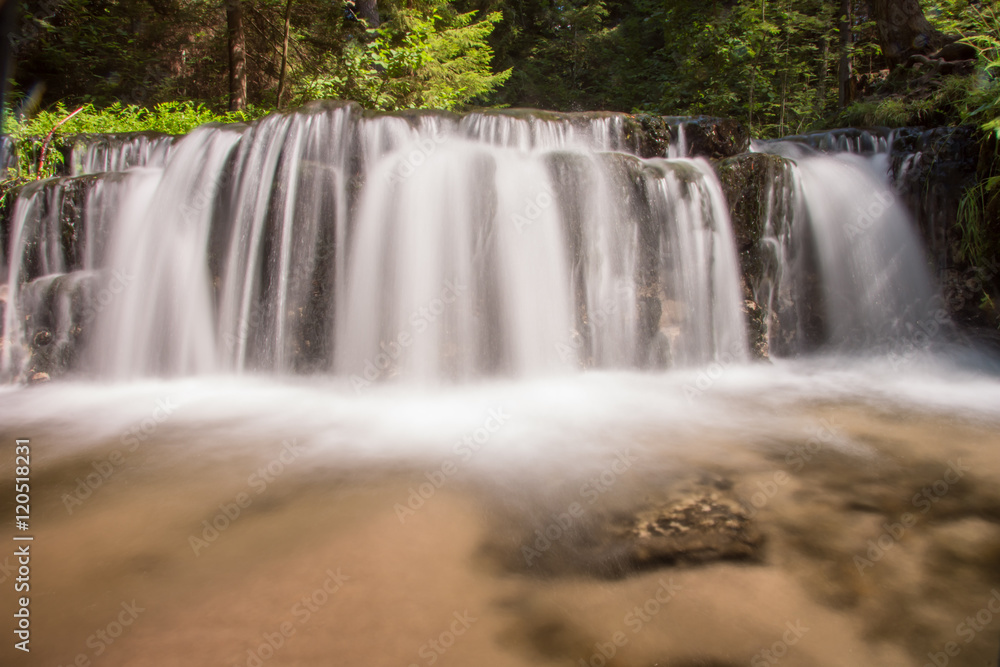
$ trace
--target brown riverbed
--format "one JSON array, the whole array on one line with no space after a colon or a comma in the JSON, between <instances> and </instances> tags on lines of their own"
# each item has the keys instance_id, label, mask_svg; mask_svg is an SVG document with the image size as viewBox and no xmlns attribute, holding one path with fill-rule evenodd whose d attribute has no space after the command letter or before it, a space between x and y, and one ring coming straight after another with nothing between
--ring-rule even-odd
<instances>
[{"instance_id":1,"label":"brown riverbed","mask_svg":"<svg viewBox=\"0 0 1000 667\"><path fill-rule=\"evenodd\" d=\"M748 397L741 408L720 388L717 422L638 418L625 429L581 418L573 428L551 408L550 433L537 425L517 432L518 405L508 408L511 422L481 449L521 440L569 439L557 453L489 458L477 450L467 460L452 447L332 457L319 436L295 440L221 418L207 423L191 401L128 452L125 439L79 429L83 415L46 423L36 413L5 416L4 444L29 435L32 444L31 653L26 656L11 647L14 595L10 576L2 587L8 639L0 649L4 665L500 665L923 665L947 658L949 665L995 665L1000 631L1000 583L1000 421L988 410L964 412L899 401L818 397L784 400L796 413L753 417L765 408ZM87 494L76 487L109 463L114 470ZM145 413L137 407L108 432L123 433ZM66 395L43 388L31 401L65 399ZM3 406L23 405L24 394L0 397ZM4 457L3 478L13 478L12 457ZM13 495L3 495L0 509L12 514ZM468 423L487 425L487 409Z\"/></svg>"}]
</instances>

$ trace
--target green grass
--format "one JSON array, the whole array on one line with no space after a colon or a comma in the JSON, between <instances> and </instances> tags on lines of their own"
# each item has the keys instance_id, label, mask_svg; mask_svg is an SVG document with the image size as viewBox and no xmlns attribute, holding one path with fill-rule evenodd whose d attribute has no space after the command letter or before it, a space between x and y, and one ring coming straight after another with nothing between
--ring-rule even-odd
<instances>
[{"instance_id":1,"label":"green grass","mask_svg":"<svg viewBox=\"0 0 1000 667\"><path fill-rule=\"evenodd\" d=\"M21 182L50 176L56 173L62 162L62 155L59 150L67 136L84 133L158 132L176 135L184 134L201 125L212 122L230 123L246 122L265 115L270 110L253 107L243 112L216 113L204 105L188 101L162 103L151 108L116 104L99 109L90 104L83 105L82 110L62 125L57 125L77 109L67 109L60 101L51 109L41 111L29 119L20 120L10 114L5 115L4 130L17 144L19 149L19 175L7 174L4 182L9 185L11 181ZM55 128L45 156L45 163L39 168L38 161L45 138Z\"/></svg>"}]
</instances>

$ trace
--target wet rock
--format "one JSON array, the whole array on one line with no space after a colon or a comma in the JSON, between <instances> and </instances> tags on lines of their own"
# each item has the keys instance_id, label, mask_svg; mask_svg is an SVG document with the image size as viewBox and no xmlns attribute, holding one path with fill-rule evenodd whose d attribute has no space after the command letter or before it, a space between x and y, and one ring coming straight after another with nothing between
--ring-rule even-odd
<instances>
[{"instance_id":1,"label":"wet rock","mask_svg":"<svg viewBox=\"0 0 1000 667\"><path fill-rule=\"evenodd\" d=\"M43 329L35 333L32 343L34 347L43 347L49 345L52 341L52 335L50 331Z\"/></svg>"},{"instance_id":2,"label":"wet rock","mask_svg":"<svg viewBox=\"0 0 1000 667\"><path fill-rule=\"evenodd\" d=\"M47 382L50 380L49 374L44 372L36 372L31 376L29 380L29 384L37 384Z\"/></svg>"},{"instance_id":3,"label":"wet rock","mask_svg":"<svg viewBox=\"0 0 1000 667\"><path fill-rule=\"evenodd\" d=\"M18 154L17 145L14 139L6 135L0 136L0 172L1 180L5 180L9 177L16 177L18 169Z\"/></svg>"},{"instance_id":4,"label":"wet rock","mask_svg":"<svg viewBox=\"0 0 1000 667\"><path fill-rule=\"evenodd\" d=\"M688 118L668 117L664 119L670 124L674 140L679 142L678 130L683 127L687 156L698 156L714 159L721 159L735 156L747 150L749 146L749 131L736 119L701 116Z\"/></svg>"},{"instance_id":5,"label":"wet rock","mask_svg":"<svg viewBox=\"0 0 1000 667\"><path fill-rule=\"evenodd\" d=\"M797 316L793 311L798 300L779 284L779 268L776 258L767 252L768 248L762 241L767 236L776 236L785 232L783 226L789 218L783 208L791 203L784 194L791 179L788 161L782 157L760 153L747 153L718 162L715 166L729 209L739 259L750 350L757 358L767 358L772 351L783 352L796 348Z\"/></svg>"},{"instance_id":6,"label":"wet rock","mask_svg":"<svg viewBox=\"0 0 1000 667\"><path fill-rule=\"evenodd\" d=\"M575 512L572 503L555 502L552 510L536 506L516 511L506 518L507 528L499 527L483 544L482 553L508 571L537 576L588 576L606 579L619 579L660 567L696 566L723 561L757 562L761 560L764 536L738 496L731 479L710 475L686 481L663 481L653 493L613 499L608 497L592 504L579 504Z\"/></svg>"},{"instance_id":7,"label":"wet rock","mask_svg":"<svg viewBox=\"0 0 1000 667\"><path fill-rule=\"evenodd\" d=\"M786 160L779 156L761 153L747 153L724 160L716 164L716 171L728 203L736 243L745 272L759 272L759 246L767 225L768 209L767 192L775 187L777 178L784 176Z\"/></svg>"},{"instance_id":8,"label":"wet rock","mask_svg":"<svg viewBox=\"0 0 1000 667\"><path fill-rule=\"evenodd\" d=\"M941 59L947 61L957 61L974 60L977 56L977 51L975 47L969 44L956 41L943 47L936 53L930 57L934 59Z\"/></svg>"},{"instance_id":9,"label":"wet rock","mask_svg":"<svg viewBox=\"0 0 1000 667\"><path fill-rule=\"evenodd\" d=\"M22 287L22 309L25 314L23 352L27 357L25 376L30 380L34 374L42 373L47 377L58 377L76 368L86 338L103 306L94 300L107 277L95 272L80 271L70 274L59 274L41 277Z\"/></svg>"},{"instance_id":10,"label":"wet rock","mask_svg":"<svg viewBox=\"0 0 1000 667\"><path fill-rule=\"evenodd\" d=\"M94 261L101 261L106 248L108 228L116 211L115 207L102 205L112 202L126 185L126 175L118 173L108 173L69 178L56 178L33 181L8 192L7 199L20 201L25 211L24 231L26 248L22 263L21 280L29 281L47 273L75 271L83 269L88 254ZM13 206L1 212L0 233L4 237L5 253L9 253L9 233L13 211ZM54 256L53 247L59 248Z\"/></svg>"},{"instance_id":11,"label":"wet rock","mask_svg":"<svg viewBox=\"0 0 1000 667\"><path fill-rule=\"evenodd\" d=\"M896 131L890 154L890 172L896 191L913 216L936 268L939 272L964 264L957 256L957 250L960 245L961 229L957 223L959 204L966 188L975 182L979 148L975 127L967 126L934 128L929 130L918 128L903 128Z\"/></svg>"},{"instance_id":12,"label":"wet rock","mask_svg":"<svg viewBox=\"0 0 1000 667\"><path fill-rule=\"evenodd\" d=\"M629 544L627 550L629 559L636 568L643 568L682 563L703 563L722 560L758 560L763 537L743 506L733 498L714 492L706 492L678 499L663 507L650 508L638 513L620 538Z\"/></svg>"},{"instance_id":13,"label":"wet rock","mask_svg":"<svg viewBox=\"0 0 1000 667\"><path fill-rule=\"evenodd\" d=\"M632 141L636 147L638 155L644 158L663 157L667 155L672 138L669 126L666 120L662 117L645 114L639 114L630 117L630 122L626 124L625 129L626 139Z\"/></svg>"}]
</instances>

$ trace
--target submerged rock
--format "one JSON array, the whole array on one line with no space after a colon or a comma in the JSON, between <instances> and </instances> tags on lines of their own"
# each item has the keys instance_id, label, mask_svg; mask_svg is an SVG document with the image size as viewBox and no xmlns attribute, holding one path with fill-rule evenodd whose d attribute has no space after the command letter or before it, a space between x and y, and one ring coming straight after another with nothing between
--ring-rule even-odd
<instances>
[{"instance_id":1,"label":"submerged rock","mask_svg":"<svg viewBox=\"0 0 1000 667\"><path fill-rule=\"evenodd\" d=\"M496 561L506 570L546 577L583 575L606 579L619 579L657 568L707 565L718 562L762 562L765 539L746 503L740 499L731 480L717 475L705 474L690 480L665 480L646 495L602 499L600 503L569 503L559 512L544 511L545 500L526 510L539 516L526 516L519 507L507 519L510 525L498 528L483 544L483 553Z\"/></svg>"},{"instance_id":2,"label":"submerged rock","mask_svg":"<svg viewBox=\"0 0 1000 667\"><path fill-rule=\"evenodd\" d=\"M693 494L673 501L668 506L651 508L638 513L620 538L628 544L629 561L638 568L681 563L702 563L723 560L758 560L763 537L743 506L733 498L725 497L714 491Z\"/></svg>"}]
</instances>

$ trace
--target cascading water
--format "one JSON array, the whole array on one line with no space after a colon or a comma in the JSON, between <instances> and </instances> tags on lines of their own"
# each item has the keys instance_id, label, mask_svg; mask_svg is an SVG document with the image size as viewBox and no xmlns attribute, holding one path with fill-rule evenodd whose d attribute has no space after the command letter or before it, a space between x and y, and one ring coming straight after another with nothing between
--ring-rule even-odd
<instances>
[{"instance_id":1,"label":"cascading water","mask_svg":"<svg viewBox=\"0 0 1000 667\"><path fill-rule=\"evenodd\" d=\"M754 150L786 157L783 176L771 180L766 195L768 206L763 244L771 261L765 281L768 292L761 301L769 305L771 319L786 317L791 309L799 338L812 338L839 348L883 350L911 337L920 323L933 320L935 292L930 279L928 261L922 248L913 221L900 202L887 174L886 140L863 133L859 136L836 135L754 143ZM806 299L819 300L823 314L818 323L804 307ZM813 144L826 148L841 147L840 154L822 155L808 148Z\"/></svg>"},{"instance_id":2,"label":"cascading water","mask_svg":"<svg viewBox=\"0 0 1000 667\"><path fill-rule=\"evenodd\" d=\"M98 230L86 221L85 253L97 240L110 246L108 257L85 267L129 277L127 287L100 311L74 369L109 377L171 376L249 370L330 372L364 382L400 376L428 381L499 375L521 376L590 366L608 368L683 366L705 363L722 355L747 358L737 262L726 206L713 171L704 160L638 158L624 137L622 116L606 114L586 119L511 115L364 117L349 105L270 117L251 126L201 128L171 145L168 152L125 175L112 226ZM31 282L67 270L57 236L61 219L38 214L27 192L13 214L12 257L25 257L36 236L49 263L30 271L24 259L11 264L7 279L19 295L38 290ZM12 298L5 324L11 344L4 354L4 373L15 377L31 360L25 350L38 322L21 327L26 300Z\"/></svg>"},{"instance_id":3,"label":"cascading water","mask_svg":"<svg viewBox=\"0 0 1000 667\"><path fill-rule=\"evenodd\" d=\"M172 136L152 133L138 133L132 134L80 135L76 137L70 150L70 175L76 176L106 172L122 171L141 166L159 167L164 165L176 138Z\"/></svg>"},{"instance_id":4,"label":"cascading water","mask_svg":"<svg viewBox=\"0 0 1000 667\"><path fill-rule=\"evenodd\" d=\"M61 179L55 188L45 181L25 185L14 205L4 243L9 248L0 267L6 279L3 289L4 344L0 350L0 365L5 371L14 373L29 361L28 353L36 337L45 357L59 360L59 368L72 364L83 343L81 333L97 321L99 312L107 307L112 298L104 283L114 278L108 267L107 246L122 211L119 204L127 193L131 182L124 174L98 179Z\"/></svg>"}]
</instances>

